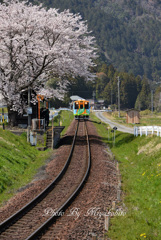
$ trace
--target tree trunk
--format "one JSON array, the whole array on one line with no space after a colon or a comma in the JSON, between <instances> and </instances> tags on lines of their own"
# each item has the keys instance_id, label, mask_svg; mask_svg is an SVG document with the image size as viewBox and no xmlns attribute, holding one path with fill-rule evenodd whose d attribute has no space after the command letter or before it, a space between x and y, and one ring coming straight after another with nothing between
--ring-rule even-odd
<instances>
[{"instance_id":1,"label":"tree trunk","mask_svg":"<svg viewBox=\"0 0 161 240\"><path fill-rule=\"evenodd\" d=\"M17 124L17 119L18 113L16 111L10 110L10 107L8 107L8 123L11 127L16 126L17 126L18 122Z\"/></svg>"}]
</instances>

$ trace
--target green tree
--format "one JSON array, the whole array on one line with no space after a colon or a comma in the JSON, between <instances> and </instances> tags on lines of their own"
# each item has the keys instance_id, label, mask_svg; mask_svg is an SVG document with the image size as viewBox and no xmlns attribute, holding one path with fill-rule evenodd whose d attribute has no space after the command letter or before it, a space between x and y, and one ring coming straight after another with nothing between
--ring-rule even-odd
<instances>
[{"instance_id":1,"label":"green tree","mask_svg":"<svg viewBox=\"0 0 161 240\"><path fill-rule=\"evenodd\" d=\"M151 101L151 93L150 86L148 82L148 80L145 76L142 81L142 88L137 98L135 105L136 108L140 110L150 109Z\"/></svg>"}]
</instances>

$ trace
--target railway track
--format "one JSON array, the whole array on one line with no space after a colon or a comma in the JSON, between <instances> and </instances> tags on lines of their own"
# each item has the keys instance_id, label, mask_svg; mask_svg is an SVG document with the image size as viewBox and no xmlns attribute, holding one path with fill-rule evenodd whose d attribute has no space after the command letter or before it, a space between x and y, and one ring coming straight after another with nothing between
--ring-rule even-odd
<instances>
[{"instance_id":1,"label":"railway track","mask_svg":"<svg viewBox=\"0 0 161 240\"><path fill-rule=\"evenodd\" d=\"M64 167L60 173L52 183L40 194L31 202L24 207L19 211L0 224L0 240L11 240L24 239L28 240L40 238L50 225L54 223L58 217L62 215L77 195L82 188L89 174L90 166L91 165L90 158L90 149L86 125L85 121L78 121L78 123L72 145L70 154L66 162Z\"/></svg>"}]
</instances>

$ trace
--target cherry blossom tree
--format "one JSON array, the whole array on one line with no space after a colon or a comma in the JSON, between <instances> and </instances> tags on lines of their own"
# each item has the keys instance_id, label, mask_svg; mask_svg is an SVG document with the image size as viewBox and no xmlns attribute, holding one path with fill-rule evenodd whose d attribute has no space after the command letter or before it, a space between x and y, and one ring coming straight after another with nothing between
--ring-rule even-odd
<instances>
[{"instance_id":1,"label":"cherry blossom tree","mask_svg":"<svg viewBox=\"0 0 161 240\"><path fill-rule=\"evenodd\" d=\"M84 77L87 79L93 79L94 75L90 73L89 68L94 66L93 59L96 58L96 50L94 46L95 42L94 37L90 36L87 27L86 22L82 20L80 14L73 14L66 10L60 13L55 9L46 10L40 6L35 6L27 2L20 2L17 0L4 0L2 4L0 4L0 90L7 104L9 112L11 109L21 112L25 105L21 97L23 91L29 88L33 89L37 93L42 92L44 87L49 79L50 73L60 78L68 75L75 76L79 75ZM57 90L52 93L57 97ZM44 93L49 94L49 90Z\"/></svg>"}]
</instances>

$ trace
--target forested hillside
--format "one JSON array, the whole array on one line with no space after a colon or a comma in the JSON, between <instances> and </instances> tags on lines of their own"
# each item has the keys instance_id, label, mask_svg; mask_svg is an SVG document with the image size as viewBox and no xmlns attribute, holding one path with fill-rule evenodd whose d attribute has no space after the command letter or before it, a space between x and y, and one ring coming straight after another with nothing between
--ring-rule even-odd
<instances>
[{"instance_id":1,"label":"forested hillside","mask_svg":"<svg viewBox=\"0 0 161 240\"><path fill-rule=\"evenodd\" d=\"M89 99L95 96L96 100L103 98L105 101L105 107L111 105L112 108L117 108L118 100L118 75L120 78L120 104L122 109L132 108L135 107L141 110L149 109L161 111L161 88L159 84L161 81L161 2L156 0L69 0L28 0L35 4L41 4L47 8L56 8L62 11L68 9L74 13L80 13L83 19L87 21L89 29L95 37L100 57L96 60L97 66L90 69L98 76L91 82L86 82L84 78L67 76L71 84L67 86L66 93L63 101L56 99L53 104L54 107L64 106L68 106L71 95L77 95ZM49 85L54 89L58 80L54 76Z\"/></svg>"},{"instance_id":2,"label":"forested hillside","mask_svg":"<svg viewBox=\"0 0 161 240\"><path fill-rule=\"evenodd\" d=\"M41 1L47 8L52 7L59 8L61 12L63 9L70 9L71 12L76 13L80 13L84 19L88 21L89 30L93 31L93 35L95 36L103 59L108 63L112 63L117 70L132 73L136 76L138 75L145 76L152 80L158 80L161 75L161 2L158 0L105 0L35 0L38 5Z\"/></svg>"}]
</instances>

